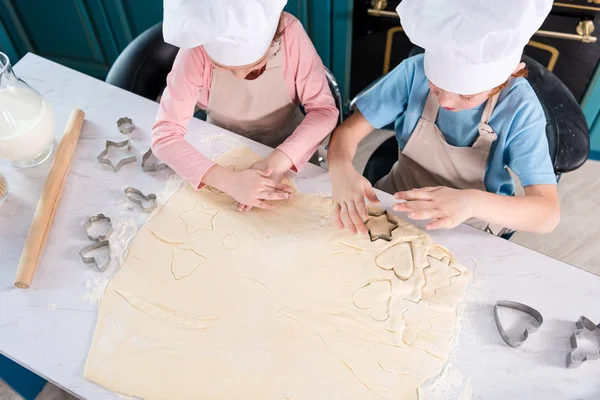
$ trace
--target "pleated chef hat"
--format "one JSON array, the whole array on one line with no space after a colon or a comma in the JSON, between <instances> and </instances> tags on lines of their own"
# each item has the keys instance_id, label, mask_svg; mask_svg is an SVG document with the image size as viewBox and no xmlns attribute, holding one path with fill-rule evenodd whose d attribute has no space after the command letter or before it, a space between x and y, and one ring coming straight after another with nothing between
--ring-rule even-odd
<instances>
[{"instance_id":1,"label":"pleated chef hat","mask_svg":"<svg viewBox=\"0 0 600 400\"><path fill-rule=\"evenodd\" d=\"M426 76L433 84L449 92L468 95L490 90L506 81L520 62L523 50L531 37L542 24L552 8L552 0L403 0L397 8L403 28L411 42L425 49L424 64Z\"/></svg>"},{"instance_id":2,"label":"pleated chef hat","mask_svg":"<svg viewBox=\"0 0 600 400\"><path fill-rule=\"evenodd\" d=\"M256 62L265 54L271 43L276 31L282 11L288 0L164 0L164 10L163 33L165 41L181 48L190 48L202 45L209 56L218 63L227 66L243 66Z\"/></svg>"}]
</instances>

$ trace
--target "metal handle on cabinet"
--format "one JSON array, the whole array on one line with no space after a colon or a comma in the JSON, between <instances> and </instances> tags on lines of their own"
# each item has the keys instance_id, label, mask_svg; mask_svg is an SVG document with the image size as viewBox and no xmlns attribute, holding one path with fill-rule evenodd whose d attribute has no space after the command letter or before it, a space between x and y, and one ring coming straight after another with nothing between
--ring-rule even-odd
<instances>
[{"instance_id":1,"label":"metal handle on cabinet","mask_svg":"<svg viewBox=\"0 0 600 400\"><path fill-rule=\"evenodd\" d=\"M553 38L572 40L587 43L594 43L597 41L597 37L591 35L594 29L593 21L589 20L583 20L585 21L580 21L577 27L577 33L575 34L543 30L538 30L534 35ZM368 11L368 15L378 17L393 18L397 20L398 16L397 12L376 9L371 7ZM378 0L373 0L374 2Z\"/></svg>"}]
</instances>

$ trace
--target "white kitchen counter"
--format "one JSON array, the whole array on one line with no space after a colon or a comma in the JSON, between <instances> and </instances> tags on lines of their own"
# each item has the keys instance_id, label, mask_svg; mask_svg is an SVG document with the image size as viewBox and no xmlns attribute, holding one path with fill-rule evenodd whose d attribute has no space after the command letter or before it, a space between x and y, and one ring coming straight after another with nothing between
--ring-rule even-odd
<instances>
[{"instance_id":1,"label":"white kitchen counter","mask_svg":"<svg viewBox=\"0 0 600 400\"><path fill-rule=\"evenodd\" d=\"M132 186L147 192L162 193L170 175L167 171L151 174L141 172L141 155L149 148L151 127L158 107L155 103L36 56L29 54L15 66L16 73L44 96L54 109L56 124L56 139L60 138L71 109L80 108L86 112L86 120L49 239L31 288L23 291L13 286L17 266L37 202L50 166L49 161L33 169L19 170L0 160L0 171L7 177L10 187L10 199L0 207L0 352L74 394L85 399L115 398L115 394L83 378L83 371L97 317L97 304L89 301L96 282L109 278L111 271L100 273L80 261L78 251L89 242L82 226L86 217L102 212L111 217L115 226L124 220L139 225L145 216L124 206L123 188ZM577 369L565 369L565 360L574 323L582 315L600 323L600 277L466 226L450 231L432 232L433 239L447 247L474 275L459 312L460 322L454 347L444 372L423 389L427 399L439 398L456 399L459 393L482 399L600 399L600 361L586 363ZM507 347L497 332L492 313L493 304L500 299L519 301L538 309L546 319L543 325L519 350ZM245 145L262 154L269 154L267 148L195 119L190 124L189 141L206 154L213 156L239 145ZM139 162L125 166L117 173L97 163L96 156L103 150L105 139L126 140L116 127L117 119L124 116L132 118L137 128L130 138ZM322 194L331 191L326 170L310 165L296 180L302 191ZM392 203L392 196L381 195L386 207Z\"/></svg>"}]
</instances>

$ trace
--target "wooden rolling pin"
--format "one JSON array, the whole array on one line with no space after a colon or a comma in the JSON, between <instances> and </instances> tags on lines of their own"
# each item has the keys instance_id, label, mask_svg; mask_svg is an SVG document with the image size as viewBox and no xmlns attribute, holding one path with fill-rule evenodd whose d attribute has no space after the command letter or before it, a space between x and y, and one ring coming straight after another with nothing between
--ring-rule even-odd
<instances>
[{"instance_id":1,"label":"wooden rolling pin","mask_svg":"<svg viewBox=\"0 0 600 400\"><path fill-rule=\"evenodd\" d=\"M15 286L24 289L29 288L35 273L53 222L56 210L58 206L71 163L80 135L85 116L83 110L75 109L71 113L62 138L58 147L35 212L28 236L26 240L17 271Z\"/></svg>"}]
</instances>

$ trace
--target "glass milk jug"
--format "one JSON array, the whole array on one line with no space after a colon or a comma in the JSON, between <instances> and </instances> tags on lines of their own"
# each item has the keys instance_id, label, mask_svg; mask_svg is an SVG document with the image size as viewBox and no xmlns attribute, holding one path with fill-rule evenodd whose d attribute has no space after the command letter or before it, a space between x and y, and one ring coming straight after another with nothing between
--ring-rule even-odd
<instances>
[{"instance_id":1,"label":"glass milk jug","mask_svg":"<svg viewBox=\"0 0 600 400\"><path fill-rule=\"evenodd\" d=\"M0 159L7 159L16 167L30 167L40 164L48 158L52 151L54 144L54 116L52 110L40 94L16 76L11 67L8 57L0 51Z\"/></svg>"}]
</instances>

